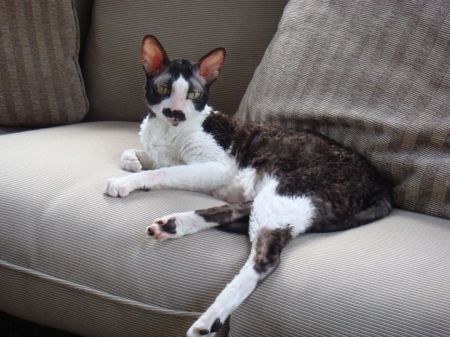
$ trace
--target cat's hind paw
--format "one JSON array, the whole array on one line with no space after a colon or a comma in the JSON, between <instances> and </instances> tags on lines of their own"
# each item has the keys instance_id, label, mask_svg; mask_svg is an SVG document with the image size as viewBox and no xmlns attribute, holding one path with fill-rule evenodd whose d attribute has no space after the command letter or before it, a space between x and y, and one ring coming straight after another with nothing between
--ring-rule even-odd
<instances>
[{"instance_id":1,"label":"cat's hind paw","mask_svg":"<svg viewBox=\"0 0 450 337\"><path fill-rule=\"evenodd\" d=\"M185 212L174 213L157 219L147 228L147 234L152 238L158 241L163 241L170 238L177 238L185 235L194 233L206 228L204 227L206 222L201 220L203 219L197 215L194 211L189 211Z\"/></svg>"},{"instance_id":2,"label":"cat's hind paw","mask_svg":"<svg viewBox=\"0 0 450 337\"><path fill-rule=\"evenodd\" d=\"M217 331L221 328L223 324L220 319L221 318L216 318L211 324L210 320L202 316L201 318L194 323L188 331L187 333L187 337L213 337L215 336Z\"/></svg>"},{"instance_id":3,"label":"cat's hind paw","mask_svg":"<svg viewBox=\"0 0 450 337\"><path fill-rule=\"evenodd\" d=\"M178 237L177 232L177 227L176 218L168 216L154 220L156 221L149 226L148 226L146 231L149 236L158 241L163 241L170 238L174 238Z\"/></svg>"}]
</instances>

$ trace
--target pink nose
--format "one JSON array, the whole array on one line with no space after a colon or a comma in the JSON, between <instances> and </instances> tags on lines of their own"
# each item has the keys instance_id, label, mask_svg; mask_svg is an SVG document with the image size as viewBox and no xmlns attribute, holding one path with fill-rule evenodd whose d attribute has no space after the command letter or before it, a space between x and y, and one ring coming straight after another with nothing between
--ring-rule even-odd
<instances>
[{"instance_id":1,"label":"pink nose","mask_svg":"<svg viewBox=\"0 0 450 337\"><path fill-rule=\"evenodd\" d=\"M171 107L172 110L178 110L183 111L186 103L186 100L184 99L175 99L172 104Z\"/></svg>"}]
</instances>

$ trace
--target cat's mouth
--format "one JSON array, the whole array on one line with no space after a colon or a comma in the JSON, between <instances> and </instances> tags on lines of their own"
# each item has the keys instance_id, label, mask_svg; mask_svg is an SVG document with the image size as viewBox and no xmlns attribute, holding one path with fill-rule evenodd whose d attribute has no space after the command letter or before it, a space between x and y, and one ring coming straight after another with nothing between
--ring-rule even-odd
<instances>
[{"instance_id":1,"label":"cat's mouth","mask_svg":"<svg viewBox=\"0 0 450 337\"><path fill-rule=\"evenodd\" d=\"M164 108L162 111L163 114L173 126L178 126L180 122L185 121L186 119L185 113L180 110L172 110L168 108Z\"/></svg>"},{"instance_id":2,"label":"cat's mouth","mask_svg":"<svg viewBox=\"0 0 450 337\"><path fill-rule=\"evenodd\" d=\"M179 124L179 122L171 118L169 118L169 122L174 126L178 126Z\"/></svg>"}]
</instances>

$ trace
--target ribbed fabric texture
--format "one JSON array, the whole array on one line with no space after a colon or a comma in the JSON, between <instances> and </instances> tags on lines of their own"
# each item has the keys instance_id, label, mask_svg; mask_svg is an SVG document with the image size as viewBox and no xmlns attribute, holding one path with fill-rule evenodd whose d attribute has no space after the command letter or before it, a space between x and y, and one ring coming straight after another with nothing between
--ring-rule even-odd
<instances>
[{"instance_id":1,"label":"ribbed fabric texture","mask_svg":"<svg viewBox=\"0 0 450 337\"><path fill-rule=\"evenodd\" d=\"M293 0L286 7L279 28L253 78L240 106L238 116L255 121L280 121L289 127L313 129L355 149L369 159L395 186L395 202L400 207L441 217L450 218L450 23L450 5L448 1L349 1L345 2Z\"/></svg>"},{"instance_id":2,"label":"ribbed fabric texture","mask_svg":"<svg viewBox=\"0 0 450 337\"><path fill-rule=\"evenodd\" d=\"M217 206L224 203L204 194L179 191L137 191L125 199L112 198L102 194L107 178L128 174L120 169L120 153L127 148L138 148L138 123L103 122L81 124L0 136L0 146L3 150L0 172L0 310L31 320L86 336L152 336L165 337L184 336L189 327L238 271L246 259L249 249L248 239L243 236L211 230L177 240L160 243L151 242L144 230L157 217L175 212ZM221 336L228 334L225 326Z\"/></svg>"},{"instance_id":3,"label":"ribbed fabric texture","mask_svg":"<svg viewBox=\"0 0 450 337\"><path fill-rule=\"evenodd\" d=\"M232 316L230 324L230 337L303 337L339 337L418 336L449 337L450 330L450 221L414 213L396 210L392 215L382 220L356 229L330 234L308 234L291 242L282 254L280 267L265 280L249 298Z\"/></svg>"},{"instance_id":4,"label":"ribbed fabric texture","mask_svg":"<svg viewBox=\"0 0 450 337\"><path fill-rule=\"evenodd\" d=\"M78 122L85 116L88 110L88 105L81 73L78 63L79 35L77 21L75 17L72 1L43 0L37 1L24 1L0 1L0 125L11 126L44 126L57 125Z\"/></svg>"},{"instance_id":5,"label":"ribbed fabric texture","mask_svg":"<svg viewBox=\"0 0 450 337\"><path fill-rule=\"evenodd\" d=\"M154 34L163 45L170 58L183 58L195 61L214 48L225 47L227 54L220 78L212 85L209 103L216 109L229 114L235 113L252 75L275 31L286 0L258 0L242 1L202 0L193 2L180 0L172 1L138 0L131 1L113 0L96 0L93 4L92 22L84 61L85 67L84 71L91 108L88 118L92 120L116 120L141 121L148 109L145 104L143 88L145 81L145 76L140 60L140 49L143 36L147 34Z\"/></svg>"},{"instance_id":6,"label":"ribbed fabric texture","mask_svg":"<svg viewBox=\"0 0 450 337\"><path fill-rule=\"evenodd\" d=\"M248 256L250 246L247 237L218 231L214 229L162 243L154 243L146 236L145 228L157 217L174 212L218 206L222 202L204 194L179 191L136 191L125 199L110 198L101 193L109 177L127 174L120 169L119 158L125 148L139 148L137 123L115 122L95 122L0 136L1 156L0 172L0 310L16 316L85 336L123 337L128 336L181 337L239 270ZM333 234L307 235L289 244L282 256L281 265L231 317L231 332L234 337L340 336L444 336L450 329L450 221L397 210L393 215L375 223L353 230ZM228 332L227 324L217 336L224 337Z\"/></svg>"}]
</instances>

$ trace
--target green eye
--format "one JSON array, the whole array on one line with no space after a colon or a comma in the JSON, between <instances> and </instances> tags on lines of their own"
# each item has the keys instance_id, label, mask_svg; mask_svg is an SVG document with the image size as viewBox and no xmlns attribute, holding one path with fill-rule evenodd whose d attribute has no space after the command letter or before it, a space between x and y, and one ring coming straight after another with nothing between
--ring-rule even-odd
<instances>
[{"instance_id":1,"label":"green eye","mask_svg":"<svg viewBox=\"0 0 450 337\"><path fill-rule=\"evenodd\" d=\"M156 86L156 90L159 95L168 95L170 94L170 90L167 86L159 84L157 85Z\"/></svg>"},{"instance_id":2,"label":"green eye","mask_svg":"<svg viewBox=\"0 0 450 337\"><path fill-rule=\"evenodd\" d=\"M191 99L192 100L198 99L200 97L201 93L200 91L191 91L189 92L188 93L187 98Z\"/></svg>"}]
</instances>

